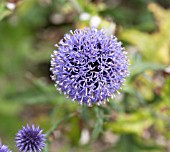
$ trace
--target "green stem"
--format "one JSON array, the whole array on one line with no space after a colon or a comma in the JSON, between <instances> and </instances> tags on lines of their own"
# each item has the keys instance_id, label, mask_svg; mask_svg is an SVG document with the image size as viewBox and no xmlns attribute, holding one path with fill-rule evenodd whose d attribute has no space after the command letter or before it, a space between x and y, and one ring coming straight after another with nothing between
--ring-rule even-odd
<instances>
[{"instance_id":1,"label":"green stem","mask_svg":"<svg viewBox=\"0 0 170 152\"><path fill-rule=\"evenodd\" d=\"M55 122L57 123L54 123L52 127L46 132L46 138L48 138L51 134L52 132L56 130L61 123L68 120L74 116L75 116L76 113L72 113L72 114L66 116L59 119L57 119L59 120Z\"/></svg>"},{"instance_id":2,"label":"green stem","mask_svg":"<svg viewBox=\"0 0 170 152\"><path fill-rule=\"evenodd\" d=\"M77 0L69 0L70 2L79 14L83 12L83 10L79 3L78 4Z\"/></svg>"},{"instance_id":3,"label":"green stem","mask_svg":"<svg viewBox=\"0 0 170 152\"><path fill-rule=\"evenodd\" d=\"M45 147L44 152L49 152L49 146L51 143L49 139L49 138L52 133L52 132L56 130L60 124L68 120L76 115L76 113L72 113L72 114L66 116L59 119L58 118L58 122L57 120L53 125L46 133L46 140L47 138L46 145L46 149Z\"/></svg>"}]
</instances>

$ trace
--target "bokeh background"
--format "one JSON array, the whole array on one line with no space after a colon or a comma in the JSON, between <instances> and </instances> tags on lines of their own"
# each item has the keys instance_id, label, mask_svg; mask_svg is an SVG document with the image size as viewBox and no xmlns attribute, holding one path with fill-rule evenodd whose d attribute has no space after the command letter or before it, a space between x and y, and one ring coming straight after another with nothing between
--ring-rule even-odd
<instances>
[{"instance_id":1,"label":"bokeh background","mask_svg":"<svg viewBox=\"0 0 170 152\"><path fill-rule=\"evenodd\" d=\"M14 141L15 135L20 128L24 125L33 123L40 126L47 135L47 148L43 151L56 152L170 152L170 0L0 0L0 141L8 146L15 152L16 150ZM126 86L122 86L121 94L114 99L110 99L110 102L105 105L99 107L95 106L90 108L72 102L65 98L63 94L59 94L55 89L54 84L50 79L50 55L55 48L54 44L58 42L63 36L66 33L77 28L83 28L90 26L94 26L99 28L105 28L109 34L115 34L122 42L128 53L131 65L129 69L132 74L127 79Z\"/></svg>"}]
</instances>

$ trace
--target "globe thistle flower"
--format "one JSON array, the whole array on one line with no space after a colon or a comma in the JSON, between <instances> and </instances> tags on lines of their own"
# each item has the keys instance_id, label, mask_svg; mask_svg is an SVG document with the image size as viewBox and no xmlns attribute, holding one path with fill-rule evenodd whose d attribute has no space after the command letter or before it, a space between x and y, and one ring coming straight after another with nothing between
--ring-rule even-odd
<instances>
[{"instance_id":1,"label":"globe thistle flower","mask_svg":"<svg viewBox=\"0 0 170 152\"><path fill-rule=\"evenodd\" d=\"M55 81L55 85L58 91L62 92L73 100L77 100L81 105L84 104L91 106L93 104L99 105L103 103L111 97L112 97L117 93L121 86L125 81L125 77L129 74L128 69L128 61L125 50L118 41L116 37L112 35L108 37L106 33L103 29L99 30L95 28L87 28L85 29L78 29L74 31L70 31L70 34L65 34L63 39L61 39L58 45L56 44L58 51L54 50L53 54L51 56L51 66L50 70L52 71L51 79Z\"/></svg>"},{"instance_id":2,"label":"globe thistle flower","mask_svg":"<svg viewBox=\"0 0 170 152\"><path fill-rule=\"evenodd\" d=\"M11 152L8 148L8 146L4 145L3 146L0 142L0 152Z\"/></svg>"},{"instance_id":3,"label":"globe thistle flower","mask_svg":"<svg viewBox=\"0 0 170 152\"><path fill-rule=\"evenodd\" d=\"M38 127L33 126L35 125L30 126L27 124L28 125L24 127L20 130L19 131L16 135L15 142L16 140L16 145L20 152L41 152L45 146L45 134L42 134L43 130Z\"/></svg>"}]
</instances>

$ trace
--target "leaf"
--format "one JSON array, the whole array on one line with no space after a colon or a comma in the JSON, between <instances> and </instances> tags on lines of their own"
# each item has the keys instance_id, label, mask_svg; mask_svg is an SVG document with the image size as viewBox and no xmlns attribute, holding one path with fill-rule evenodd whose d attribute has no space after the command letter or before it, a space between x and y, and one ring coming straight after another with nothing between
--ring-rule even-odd
<instances>
[{"instance_id":1,"label":"leaf","mask_svg":"<svg viewBox=\"0 0 170 152\"><path fill-rule=\"evenodd\" d=\"M0 21L7 16L11 14L11 11L9 10L5 7L6 1L7 0L4 0L0 1Z\"/></svg>"},{"instance_id":2,"label":"leaf","mask_svg":"<svg viewBox=\"0 0 170 152\"><path fill-rule=\"evenodd\" d=\"M136 63L131 65L129 71L130 69L131 74L130 72L130 77L131 75L132 79L138 75L148 70L163 70L167 67L165 65L157 64L158 63L146 62L136 62Z\"/></svg>"},{"instance_id":3,"label":"leaf","mask_svg":"<svg viewBox=\"0 0 170 152\"><path fill-rule=\"evenodd\" d=\"M43 81L36 78L31 77L30 80L31 82L32 80L33 86L30 88L28 88L23 91L23 90L19 92L12 93L6 94L6 99L17 102L25 104L33 104L48 103L52 103L57 101L58 103L62 103L63 101L67 101L67 100L64 96L64 95L58 93L53 85L48 85L43 82Z\"/></svg>"},{"instance_id":4,"label":"leaf","mask_svg":"<svg viewBox=\"0 0 170 152\"><path fill-rule=\"evenodd\" d=\"M100 107L95 107L95 111L96 115L97 118L95 119L97 119L92 133L92 140L95 141L99 135L103 130L103 113L102 109L98 108Z\"/></svg>"},{"instance_id":5,"label":"leaf","mask_svg":"<svg viewBox=\"0 0 170 152\"><path fill-rule=\"evenodd\" d=\"M138 111L131 114L119 113L119 115L117 117L115 123L111 122L107 124L105 124L105 127L112 130L113 131L120 134L132 133L134 134L141 135L145 128L149 127L153 122L152 118L148 110L145 109L145 112L143 109L139 110L138 108Z\"/></svg>"}]
</instances>

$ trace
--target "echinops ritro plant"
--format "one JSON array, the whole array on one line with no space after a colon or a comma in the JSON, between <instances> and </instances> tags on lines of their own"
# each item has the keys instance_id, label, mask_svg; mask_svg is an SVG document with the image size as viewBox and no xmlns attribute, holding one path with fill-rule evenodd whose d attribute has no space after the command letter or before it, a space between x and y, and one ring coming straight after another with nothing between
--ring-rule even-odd
<instances>
[{"instance_id":1,"label":"echinops ritro plant","mask_svg":"<svg viewBox=\"0 0 170 152\"><path fill-rule=\"evenodd\" d=\"M2 145L0 141L0 152L11 152L11 150L7 147L9 146L3 145Z\"/></svg>"},{"instance_id":2,"label":"echinops ritro plant","mask_svg":"<svg viewBox=\"0 0 170 152\"><path fill-rule=\"evenodd\" d=\"M100 105L115 95L125 81L125 78L129 75L128 67L129 63L125 52L121 42L118 41L115 35L108 36L104 30L104 29L99 30L95 28L87 28L83 29L76 29L74 32L70 30L70 34L65 34L63 39L60 40L58 44L56 44L59 50L55 50L51 56L51 67L50 69L52 73L51 77L54 82L56 87L60 92L64 92L65 95L69 97L74 101L78 101L80 105L84 104L90 106L94 104Z\"/></svg>"},{"instance_id":3,"label":"echinops ritro plant","mask_svg":"<svg viewBox=\"0 0 170 152\"><path fill-rule=\"evenodd\" d=\"M16 135L15 139L16 145L20 152L42 152L43 148L44 150L45 144L45 140L46 142L45 135L46 134L42 134L43 130L38 127L35 127L33 124L32 126L26 125L28 126L23 126L21 130L20 129Z\"/></svg>"}]
</instances>

